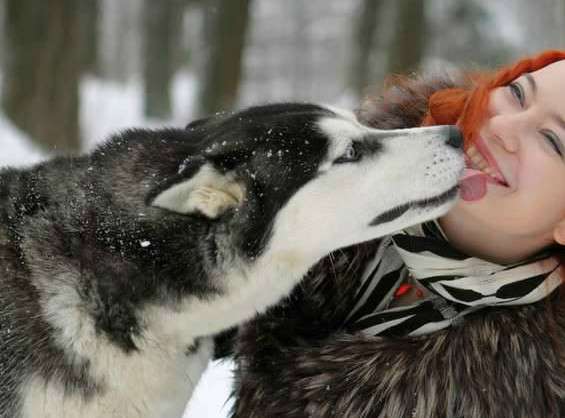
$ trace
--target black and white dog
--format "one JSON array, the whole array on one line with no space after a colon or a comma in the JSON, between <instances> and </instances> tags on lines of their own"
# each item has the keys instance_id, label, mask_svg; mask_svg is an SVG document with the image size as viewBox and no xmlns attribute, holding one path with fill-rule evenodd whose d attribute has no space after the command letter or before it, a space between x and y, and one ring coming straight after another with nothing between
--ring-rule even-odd
<instances>
[{"instance_id":1,"label":"black and white dog","mask_svg":"<svg viewBox=\"0 0 565 418\"><path fill-rule=\"evenodd\" d=\"M89 155L76 158L59 158L25 170L7 169L0 171L0 418L178 418L213 351L212 336L250 318L286 296L314 263L335 249L374 238L445 213L456 200L458 178L464 166L459 133L449 126L383 132L363 126L349 113L309 104L279 104L252 108L238 113L197 121L183 130L133 130L117 135Z\"/></svg>"}]
</instances>

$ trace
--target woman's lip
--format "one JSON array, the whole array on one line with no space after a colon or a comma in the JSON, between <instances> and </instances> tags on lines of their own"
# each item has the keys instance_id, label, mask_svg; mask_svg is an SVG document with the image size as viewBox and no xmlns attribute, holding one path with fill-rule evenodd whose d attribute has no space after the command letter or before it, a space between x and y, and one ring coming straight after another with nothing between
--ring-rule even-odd
<instances>
[{"instance_id":1,"label":"woman's lip","mask_svg":"<svg viewBox=\"0 0 565 418\"><path fill-rule=\"evenodd\" d=\"M502 172L496 160L489 150L487 145L486 145L484 140L481 136L477 135L475 139L474 144L483 157L485 158L487 162L504 181L508 187L511 187L506 177Z\"/></svg>"}]
</instances>

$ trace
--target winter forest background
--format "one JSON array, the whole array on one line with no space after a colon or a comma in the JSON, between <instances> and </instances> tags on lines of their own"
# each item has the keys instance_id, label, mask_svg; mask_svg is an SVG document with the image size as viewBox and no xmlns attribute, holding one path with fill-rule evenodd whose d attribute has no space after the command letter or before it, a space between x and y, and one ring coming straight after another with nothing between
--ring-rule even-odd
<instances>
[{"instance_id":1,"label":"winter forest background","mask_svg":"<svg viewBox=\"0 0 565 418\"><path fill-rule=\"evenodd\" d=\"M565 0L27 0L0 0L0 165L27 165L57 154L76 154L86 152L113 132L126 127L174 125L183 126L194 117L258 103L286 100L316 101L354 108L365 93L378 91L386 74L426 70L445 70L454 67L489 68L540 49L565 47ZM230 362L211 365L187 410L187 416L213 418L226 416L230 404L226 402L230 388Z\"/></svg>"}]
</instances>

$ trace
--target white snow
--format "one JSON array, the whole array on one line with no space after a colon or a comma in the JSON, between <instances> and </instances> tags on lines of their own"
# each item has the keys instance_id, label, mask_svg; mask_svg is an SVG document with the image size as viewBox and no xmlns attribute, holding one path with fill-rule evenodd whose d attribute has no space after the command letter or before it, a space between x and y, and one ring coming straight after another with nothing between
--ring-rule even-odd
<instances>
[{"instance_id":1,"label":"white snow","mask_svg":"<svg viewBox=\"0 0 565 418\"><path fill-rule=\"evenodd\" d=\"M187 73L179 73L175 78L172 86L173 116L171 121L148 120L143 117L142 87L140 82L135 80L123 85L92 78L85 79L81 84L81 110L80 115L83 138L86 150L92 149L95 145L120 129L131 127L157 127L165 125L183 127L189 122L193 111L192 103L195 90L194 76ZM210 364L194 393L183 418L226 418L230 407L228 400L231 387L231 371L234 363L227 361L222 363L214 362ZM37 148L28 137L13 125L4 115L0 112L0 166L28 166L50 157ZM143 247L151 245L150 241L143 240L139 243Z\"/></svg>"},{"instance_id":2,"label":"white snow","mask_svg":"<svg viewBox=\"0 0 565 418\"><path fill-rule=\"evenodd\" d=\"M171 120L166 121L146 118L143 113L143 86L141 80L133 78L126 83L110 82L96 78L86 77L81 84L81 101L80 118L85 149L89 150L98 143L114 133L124 128L141 127L159 128L165 126L183 127L190 121L193 114L193 101L196 90L196 81L192 73L180 72L174 77L171 88L171 95L173 114Z\"/></svg>"},{"instance_id":3,"label":"white snow","mask_svg":"<svg viewBox=\"0 0 565 418\"><path fill-rule=\"evenodd\" d=\"M3 113L0 113L0 167L7 166L28 166L43 160L48 157L36 148L31 142L27 136L18 129L5 117Z\"/></svg>"},{"instance_id":4,"label":"white snow","mask_svg":"<svg viewBox=\"0 0 565 418\"><path fill-rule=\"evenodd\" d=\"M226 418L233 403L229 397L231 388L232 372L234 365L232 361L212 361L204 374L201 381L194 392L183 417L186 418Z\"/></svg>"}]
</instances>

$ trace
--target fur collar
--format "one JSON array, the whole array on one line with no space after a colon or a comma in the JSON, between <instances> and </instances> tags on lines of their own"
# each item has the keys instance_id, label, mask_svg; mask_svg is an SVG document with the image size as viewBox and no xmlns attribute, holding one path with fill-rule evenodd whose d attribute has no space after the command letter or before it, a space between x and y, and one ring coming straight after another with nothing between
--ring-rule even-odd
<instances>
[{"instance_id":1,"label":"fur collar","mask_svg":"<svg viewBox=\"0 0 565 418\"><path fill-rule=\"evenodd\" d=\"M341 327L365 263L377 244L373 242L335 253L320 263L286 301L239 330L235 348L237 366L233 417L242 418L338 417L343 418L400 418L407 417L430 418L501 418L541 418L565 416L565 310L562 291L545 301L521 307L482 310L468 317L461 325L420 337L396 339L345 333ZM417 126L426 110L427 97L437 89L461 85L460 81L448 79L417 79L390 91L384 98L368 98L358 112L360 118L371 125L386 128Z\"/></svg>"}]
</instances>

